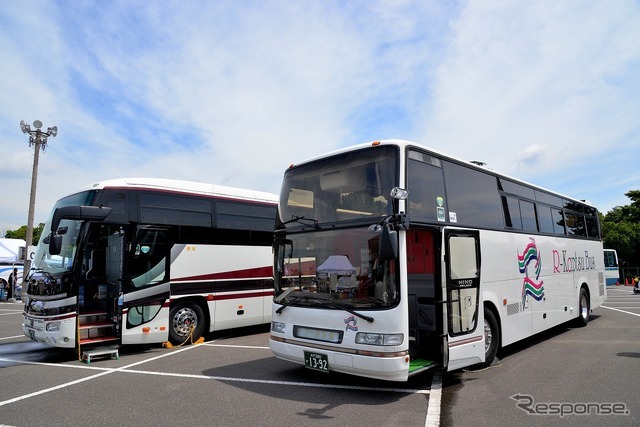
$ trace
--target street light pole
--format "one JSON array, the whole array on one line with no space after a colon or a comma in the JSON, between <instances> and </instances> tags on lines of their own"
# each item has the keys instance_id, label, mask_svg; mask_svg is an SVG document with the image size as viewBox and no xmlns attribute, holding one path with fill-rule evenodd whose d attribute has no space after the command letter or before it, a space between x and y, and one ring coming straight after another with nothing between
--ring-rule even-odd
<instances>
[{"instance_id":1,"label":"street light pole","mask_svg":"<svg viewBox=\"0 0 640 427\"><path fill-rule=\"evenodd\" d=\"M41 146L44 153L49 136L50 137L56 137L58 130L57 126L49 127L46 132L41 130L42 122L36 119L33 123L35 130L31 130L30 126L22 120L20 124L22 132L29 135L29 146L35 145L31 184L30 200L29 205L26 238L26 255L23 270L23 281L26 277L31 267L31 260L28 252L29 248L33 243L33 227L35 204L39 155ZM16 291L13 289L12 294ZM15 278L14 280L14 288L15 286Z\"/></svg>"}]
</instances>

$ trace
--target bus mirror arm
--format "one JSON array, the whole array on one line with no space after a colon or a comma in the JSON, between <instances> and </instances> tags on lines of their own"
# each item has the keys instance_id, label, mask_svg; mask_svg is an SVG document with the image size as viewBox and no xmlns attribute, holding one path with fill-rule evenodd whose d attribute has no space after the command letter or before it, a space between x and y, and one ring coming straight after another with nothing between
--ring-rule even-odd
<instances>
[{"instance_id":1,"label":"bus mirror arm","mask_svg":"<svg viewBox=\"0 0 640 427\"><path fill-rule=\"evenodd\" d=\"M51 224L51 232L56 233L62 219L77 220L85 220L102 221L108 216L111 211L111 207L99 206L66 206L55 209Z\"/></svg>"}]
</instances>

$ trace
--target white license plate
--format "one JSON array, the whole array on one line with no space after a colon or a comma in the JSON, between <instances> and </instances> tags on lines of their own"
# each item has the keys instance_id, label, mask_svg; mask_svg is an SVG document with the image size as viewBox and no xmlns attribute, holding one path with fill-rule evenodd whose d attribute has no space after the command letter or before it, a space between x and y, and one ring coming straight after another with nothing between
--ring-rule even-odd
<instances>
[{"instance_id":1,"label":"white license plate","mask_svg":"<svg viewBox=\"0 0 640 427\"><path fill-rule=\"evenodd\" d=\"M311 352L304 351L304 355L305 367L311 369L323 372L329 372L328 358L326 354Z\"/></svg>"}]
</instances>

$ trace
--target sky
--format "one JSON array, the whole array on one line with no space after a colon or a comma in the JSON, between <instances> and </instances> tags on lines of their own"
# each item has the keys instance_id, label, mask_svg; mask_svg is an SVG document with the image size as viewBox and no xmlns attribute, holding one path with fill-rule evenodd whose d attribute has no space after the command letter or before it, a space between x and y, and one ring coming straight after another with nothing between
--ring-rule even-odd
<instances>
[{"instance_id":1,"label":"sky","mask_svg":"<svg viewBox=\"0 0 640 427\"><path fill-rule=\"evenodd\" d=\"M19 124L41 120L44 128L58 126L58 136L50 138L39 158L34 225L45 222L56 200L92 182L119 177L154 177L190 180L278 193L285 169L290 165L335 149L370 141L393 138L411 140L462 159L484 161L489 168L578 199L589 199L602 213L631 202L624 193L640 189L640 8L639 0L441 1L311 0L263 1L137 0L0 1L0 234L27 224L34 151Z\"/></svg>"}]
</instances>

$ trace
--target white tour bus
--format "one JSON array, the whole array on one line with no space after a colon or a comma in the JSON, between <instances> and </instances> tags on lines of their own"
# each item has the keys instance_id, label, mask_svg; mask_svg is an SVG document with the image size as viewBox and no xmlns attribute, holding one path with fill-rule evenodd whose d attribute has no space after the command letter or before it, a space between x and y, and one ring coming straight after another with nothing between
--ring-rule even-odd
<instances>
[{"instance_id":1,"label":"white tour bus","mask_svg":"<svg viewBox=\"0 0 640 427\"><path fill-rule=\"evenodd\" d=\"M143 344L169 341L177 343L198 339L204 332L267 323L270 319L273 296L272 247L277 195L203 183L147 178L132 178L98 182L59 200L55 205L45 227L26 281L23 331L28 338L51 346L89 349L98 345Z\"/></svg>"},{"instance_id":2,"label":"white tour bus","mask_svg":"<svg viewBox=\"0 0 640 427\"><path fill-rule=\"evenodd\" d=\"M606 284L609 286L618 285L620 277L619 274L619 267L617 254L616 250L612 249L604 249L604 264L605 268Z\"/></svg>"},{"instance_id":3,"label":"white tour bus","mask_svg":"<svg viewBox=\"0 0 640 427\"><path fill-rule=\"evenodd\" d=\"M292 166L285 172L279 203L274 238L274 275L275 289L269 347L277 357L323 371L334 371L387 380L403 381L412 375L437 365L449 371L472 365L487 366L493 361L499 348L570 320L586 326L592 309L605 301L606 291L599 222L596 209L590 204L545 190L465 161L458 160L410 142L393 140L358 145Z\"/></svg>"}]
</instances>

